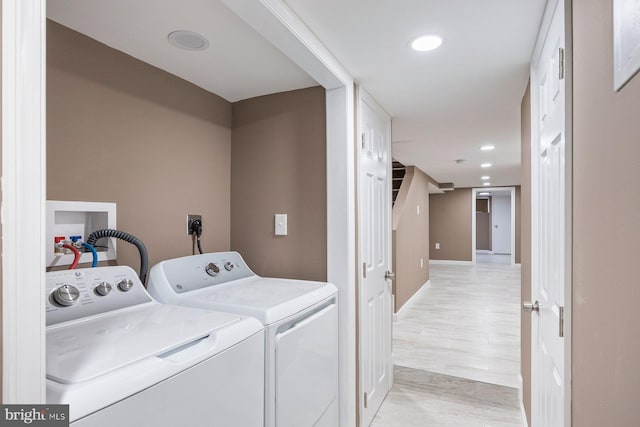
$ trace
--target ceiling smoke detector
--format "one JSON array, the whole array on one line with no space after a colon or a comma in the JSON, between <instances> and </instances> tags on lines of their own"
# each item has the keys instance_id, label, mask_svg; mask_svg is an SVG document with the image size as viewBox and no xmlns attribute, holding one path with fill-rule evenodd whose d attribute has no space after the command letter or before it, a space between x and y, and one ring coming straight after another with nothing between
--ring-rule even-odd
<instances>
[{"instance_id":1,"label":"ceiling smoke detector","mask_svg":"<svg viewBox=\"0 0 640 427\"><path fill-rule=\"evenodd\" d=\"M201 51L207 49L210 45L208 40L203 36L195 32L184 30L172 31L168 36L169 43L174 46L181 49L193 51Z\"/></svg>"}]
</instances>

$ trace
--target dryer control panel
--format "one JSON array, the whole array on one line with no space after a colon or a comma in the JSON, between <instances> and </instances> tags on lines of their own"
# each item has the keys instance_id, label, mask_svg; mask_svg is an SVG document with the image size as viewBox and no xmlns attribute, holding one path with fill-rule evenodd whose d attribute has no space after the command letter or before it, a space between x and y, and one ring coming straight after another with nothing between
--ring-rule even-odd
<instances>
[{"instance_id":1,"label":"dryer control panel","mask_svg":"<svg viewBox=\"0 0 640 427\"><path fill-rule=\"evenodd\" d=\"M151 268L149 280L149 288L152 293L159 287L158 281L167 281L171 289L176 293L180 294L211 286L218 285L243 278L255 276L246 264L238 252L217 252L166 260Z\"/></svg>"},{"instance_id":2,"label":"dryer control panel","mask_svg":"<svg viewBox=\"0 0 640 427\"><path fill-rule=\"evenodd\" d=\"M152 301L134 270L127 266L109 266L103 267L47 272L46 275L46 326L103 313Z\"/></svg>"}]
</instances>

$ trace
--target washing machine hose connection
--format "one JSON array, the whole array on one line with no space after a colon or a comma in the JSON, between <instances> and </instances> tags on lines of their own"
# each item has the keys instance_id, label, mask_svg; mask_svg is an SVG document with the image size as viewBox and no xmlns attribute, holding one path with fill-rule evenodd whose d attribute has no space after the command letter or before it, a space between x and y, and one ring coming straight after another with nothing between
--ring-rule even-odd
<instances>
[{"instance_id":1,"label":"washing machine hose connection","mask_svg":"<svg viewBox=\"0 0 640 427\"><path fill-rule=\"evenodd\" d=\"M90 234L86 242L94 247L98 240L102 238L111 237L126 241L127 242L136 246L140 255L140 266L139 277L142 283L146 286L146 280L148 268L148 256L146 248L143 242L136 237L128 233L119 230L111 229L103 229L94 231Z\"/></svg>"}]
</instances>

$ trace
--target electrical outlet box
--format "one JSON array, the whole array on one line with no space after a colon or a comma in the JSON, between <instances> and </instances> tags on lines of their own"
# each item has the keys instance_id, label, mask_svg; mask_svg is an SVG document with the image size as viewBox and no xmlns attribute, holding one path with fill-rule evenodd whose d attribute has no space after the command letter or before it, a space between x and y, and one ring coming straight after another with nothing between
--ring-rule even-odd
<instances>
[{"instance_id":1,"label":"electrical outlet box","mask_svg":"<svg viewBox=\"0 0 640 427\"><path fill-rule=\"evenodd\" d=\"M435 249L438 250L440 249L440 243L435 243Z\"/></svg>"},{"instance_id":2,"label":"electrical outlet box","mask_svg":"<svg viewBox=\"0 0 640 427\"><path fill-rule=\"evenodd\" d=\"M197 220L198 222L199 220L202 228L202 215L192 214L188 214L187 217L186 221L186 225L187 235L190 235L195 234L191 229L192 223Z\"/></svg>"},{"instance_id":3,"label":"electrical outlet box","mask_svg":"<svg viewBox=\"0 0 640 427\"><path fill-rule=\"evenodd\" d=\"M66 249L60 250L55 247L56 239L71 242L71 236L79 236L85 242L90 234L96 230L109 228L116 229L116 203L68 201L47 201L46 228L46 262L48 267L70 265L73 261L73 254ZM99 245L96 249L99 261L116 260L116 243L114 238L107 238L100 241ZM81 252L80 264L93 261L93 255L89 252Z\"/></svg>"}]
</instances>

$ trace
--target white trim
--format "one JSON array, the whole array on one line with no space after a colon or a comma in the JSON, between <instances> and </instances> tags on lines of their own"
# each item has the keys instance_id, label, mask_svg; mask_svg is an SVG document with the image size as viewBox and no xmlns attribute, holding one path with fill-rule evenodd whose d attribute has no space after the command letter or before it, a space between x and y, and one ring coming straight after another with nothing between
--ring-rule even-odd
<instances>
[{"instance_id":1,"label":"white trim","mask_svg":"<svg viewBox=\"0 0 640 427\"><path fill-rule=\"evenodd\" d=\"M450 260L429 260L429 264L433 264L454 265L472 265L475 263L472 261Z\"/></svg>"},{"instance_id":2,"label":"white trim","mask_svg":"<svg viewBox=\"0 0 640 427\"><path fill-rule=\"evenodd\" d=\"M2 53L3 66L2 79L2 168L2 263L2 333L3 337L2 380L3 403L44 403L46 366L44 289L45 241L46 137L46 89L46 9L45 0L3 0L2 27L3 36Z\"/></svg>"},{"instance_id":3,"label":"white trim","mask_svg":"<svg viewBox=\"0 0 640 427\"><path fill-rule=\"evenodd\" d=\"M340 391L339 414L340 426L355 426L358 402L356 394L356 244L356 216L354 118L354 96L353 79L337 60L283 0L221 0L227 7L281 51L326 89L327 177L327 279L339 288L340 357L339 364Z\"/></svg>"},{"instance_id":4,"label":"white trim","mask_svg":"<svg viewBox=\"0 0 640 427\"><path fill-rule=\"evenodd\" d=\"M521 415L521 419L522 427L528 427L528 420L527 422L526 412L524 404L523 387L523 378L521 374L518 374L518 397Z\"/></svg>"},{"instance_id":5,"label":"white trim","mask_svg":"<svg viewBox=\"0 0 640 427\"><path fill-rule=\"evenodd\" d=\"M393 320L396 321L400 320L404 317L411 307L416 301L422 297L422 296L431 285L430 280L429 280L421 286L400 308L393 316Z\"/></svg>"},{"instance_id":6,"label":"white trim","mask_svg":"<svg viewBox=\"0 0 640 427\"><path fill-rule=\"evenodd\" d=\"M515 254L516 250L515 233L516 211L515 200L516 190L516 186L510 186L506 187L494 187L472 188L472 200L471 198L472 205L471 213L472 219L472 259L471 263L476 264L476 253L481 252L476 249L476 199L478 193L487 191L506 190L510 190L511 206L511 219L510 223L511 229L511 249L510 253L511 265L515 265Z\"/></svg>"},{"instance_id":7,"label":"white trim","mask_svg":"<svg viewBox=\"0 0 640 427\"><path fill-rule=\"evenodd\" d=\"M489 250L476 250L476 254L488 254L492 255L493 253L493 251Z\"/></svg>"}]
</instances>

